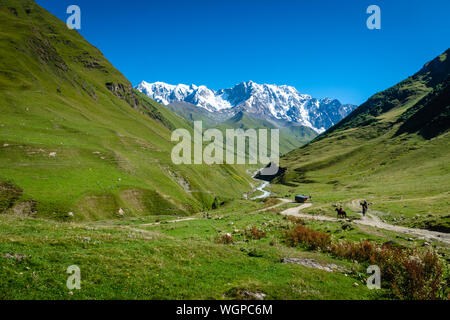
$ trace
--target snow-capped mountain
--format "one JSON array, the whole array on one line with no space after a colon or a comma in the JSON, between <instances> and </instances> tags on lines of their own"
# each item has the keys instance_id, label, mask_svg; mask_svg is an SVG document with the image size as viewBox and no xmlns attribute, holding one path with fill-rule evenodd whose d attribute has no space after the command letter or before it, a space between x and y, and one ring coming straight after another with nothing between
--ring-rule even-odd
<instances>
[{"instance_id":1,"label":"snow-capped mountain","mask_svg":"<svg viewBox=\"0 0 450 320\"><path fill-rule=\"evenodd\" d=\"M267 120L279 120L291 122L309 127L320 133L324 131L341 120L357 107L349 104L343 105L336 99L316 99L308 95L302 94L293 87L284 85L280 86L276 85L258 84L252 81L240 83L232 88L215 91L204 86L186 85L182 84L172 85L161 82L149 83L143 81L135 88L158 102L167 105L176 102L187 102L214 113L221 112L235 113L242 111Z\"/></svg>"}]
</instances>

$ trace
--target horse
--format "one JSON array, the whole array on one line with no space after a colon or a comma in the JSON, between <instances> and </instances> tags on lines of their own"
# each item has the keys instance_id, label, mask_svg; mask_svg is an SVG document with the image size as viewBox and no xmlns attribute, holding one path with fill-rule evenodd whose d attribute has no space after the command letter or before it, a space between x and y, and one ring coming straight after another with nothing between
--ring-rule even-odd
<instances>
[{"instance_id":1,"label":"horse","mask_svg":"<svg viewBox=\"0 0 450 320\"><path fill-rule=\"evenodd\" d=\"M338 219L341 218L345 218L343 219L347 218L347 215L345 211L339 208L334 209L337 211L337 215Z\"/></svg>"}]
</instances>

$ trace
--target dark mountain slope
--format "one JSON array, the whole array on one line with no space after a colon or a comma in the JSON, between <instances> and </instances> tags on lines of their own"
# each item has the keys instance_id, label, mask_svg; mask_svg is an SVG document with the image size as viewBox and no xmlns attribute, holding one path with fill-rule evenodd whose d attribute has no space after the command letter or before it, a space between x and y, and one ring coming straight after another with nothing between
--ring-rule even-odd
<instances>
[{"instance_id":1,"label":"dark mountain slope","mask_svg":"<svg viewBox=\"0 0 450 320\"><path fill-rule=\"evenodd\" d=\"M433 92L428 95L419 102L413 107L409 109L399 118L398 122L402 124L397 133L397 134L417 132L426 139L431 139L449 130L450 126L450 79L448 78L441 84L437 85Z\"/></svg>"},{"instance_id":2,"label":"dark mountain slope","mask_svg":"<svg viewBox=\"0 0 450 320\"><path fill-rule=\"evenodd\" d=\"M326 134L320 137L320 139L335 131L364 126L379 121L377 117L394 109L400 109L404 110L414 105L428 94L437 86L445 82L450 72L450 59L448 58L449 48L446 52L426 64L419 72L389 89L374 95L339 123L328 130Z\"/></svg>"}]
</instances>

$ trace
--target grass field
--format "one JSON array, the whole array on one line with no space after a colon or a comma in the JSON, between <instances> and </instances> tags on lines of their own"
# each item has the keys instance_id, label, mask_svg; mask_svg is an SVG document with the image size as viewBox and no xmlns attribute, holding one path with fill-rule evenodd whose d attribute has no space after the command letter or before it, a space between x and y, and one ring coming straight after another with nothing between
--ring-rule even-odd
<instances>
[{"instance_id":1,"label":"grass field","mask_svg":"<svg viewBox=\"0 0 450 320\"><path fill-rule=\"evenodd\" d=\"M221 209L211 212L211 219L205 219L199 214L196 220L148 226L143 225L155 222L154 217L89 223L63 223L47 220L13 216L3 216L0 223L1 230L0 243L3 255L8 254L23 258L0 258L1 277L6 280L0 282L0 299L230 299L241 298L245 291L267 294L266 299L383 299L383 294L366 289L359 267L344 260L337 260L322 254L289 247L283 244L281 233L290 223L281 216L273 212L254 213L255 209L263 207L265 203L239 201L225 206ZM348 274L341 272L328 272L298 265L281 263L281 259L286 258L311 258L323 264L334 263L349 270ZM69 265L79 265L82 275L82 289L69 294L65 284L68 276L65 272ZM268 234L260 240L253 240L243 235L243 229L255 226ZM236 241L230 245L217 243L218 236L231 232ZM160 217L161 221L167 221L171 217Z\"/></svg>"}]
</instances>

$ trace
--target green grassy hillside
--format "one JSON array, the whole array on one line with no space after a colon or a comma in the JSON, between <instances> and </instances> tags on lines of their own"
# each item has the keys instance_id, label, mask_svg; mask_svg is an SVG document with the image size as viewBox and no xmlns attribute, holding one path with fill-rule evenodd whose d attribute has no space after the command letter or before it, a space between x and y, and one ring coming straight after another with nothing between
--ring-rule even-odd
<instances>
[{"instance_id":1,"label":"green grassy hillside","mask_svg":"<svg viewBox=\"0 0 450 320\"><path fill-rule=\"evenodd\" d=\"M169 223L170 217L162 217L160 226L150 217L141 217L127 220L101 221L93 223L63 223L54 221L6 216L0 220L0 253L0 276L6 281L0 281L0 300L9 299L228 299L253 299L251 293L261 293L266 295L265 299L383 299L386 292L371 291L364 284L365 279L358 266L320 253L301 250L284 243L283 234L293 223L272 211L256 213L265 203L259 202L238 201L227 205L212 213L211 219L194 216L195 220ZM301 259L313 259L322 265L335 264L346 271L329 272L291 263L282 263L282 259L287 257ZM68 275L66 271L67 267L75 264L81 268L81 290L75 290L71 296L66 284ZM252 239L243 232L253 227L266 231L264 237ZM217 242L220 236L232 232L235 244L229 245ZM238 228L240 233L233 233ZM337 232L341 229L337 224Z\"/></svg>"},{"instance_id":2,"label":"green grassy hillside","mask_svg":"<svg viewBox=\"0 0 450 320\"><path fill-rule=\"evenodd\" d=\"M0 0L0 211L69 220L90 220L121 217L120 211L126 216L153 214L169 214L185 215L210 207L217 196L223 199L237 197L249 189L249 178L242 168L227 166L174 166L169 158L174 145L170 140L172 129L192 127L188 122L150 99L134 91L129 81L105 59L101 52L87 42L75 31L69 30L65 24L31 1L15 0Z\"/></svg>"},{"instance_id":3,"label":"green grassy hillside","mask_svg":"<svg viewBox=\"0 0 450 320\"><path fill-rule=\"evenodd\" d=\"M434 91L438 90L449 81L450 67L450 59L448 59L449 50L429 62L418 72L412 76L396 85L382 92L377 93L366 102L356 109L347 117L330 129L323 135L318 138L322 139L336 131L344 130L350 128L358 128L379 122L384 119L393 119L398 117L407 110L411 110L414 105L417 110L418 102L425 97ZM401 120L406 121L405 116Z\"/></svg>"},{"instance_id":4,"label":"green grassy hillside","mask_svg":"<svg viewBox=\"0 0 450 320\"><path fill-rule=\"evenodd\" d=\"M373 96L345 119L309 144L286 155L281 161L281 166L287 168L286 172L276 179L277 185L273 189L285 192L312 194L314 199L328 212L332 212L331 205L339 201L344 203L356 199L367 199L374 203L372 209L382 213L382 218L389 222L450 232L450 167L448 159L450 158L450 125L449 81L450 67L448 51L425 65L421 71L395 86Z\"/></svg>"}]
</instances>

